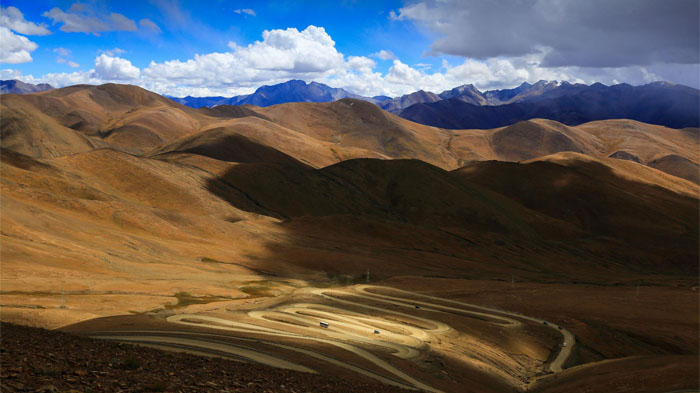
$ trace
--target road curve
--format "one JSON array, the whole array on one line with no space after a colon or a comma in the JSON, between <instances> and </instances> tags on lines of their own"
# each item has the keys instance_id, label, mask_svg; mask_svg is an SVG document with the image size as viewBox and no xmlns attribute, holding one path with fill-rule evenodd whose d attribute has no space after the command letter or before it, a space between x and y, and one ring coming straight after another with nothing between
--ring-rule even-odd
<instances>
[{"instance_id":1,"label":"road curve","mask_svg":"<svg viewBox=\"0 0 700 393\"><path fill-rule=\"evenodd\" d=\"M397 316L401 320L391 320L328 304L304 303L281 305L269 310L248 311L246 316L263 324L251 323L211 316L194 314L178 314L167 317L167 321L172 323L233 332L314 341L334 346L350 352L373 364L387 374L383 374L307 349L275 342L271 340L255 340L271 345L302 353L391 385L433 392L441 392L413 377L365 348L374 348L403 359L409 359L419 356L433 342L439 340L438 336L455 330L441 321L411 315L417 305L423 310L438 313L448 313L478 318L508 328L520 326L525 321L534 322L555 330L561 334L566 347L561 346L555 358L548 366L551 372L560 372L575 343L575 337L567 330L540 319L498 309L391 288L367 285L358 285L342 289L311 289L310 293L336 304L351 306L353 310L369 310ZM268 365L308 372L315 372L309 368L269 354L261 353L253 349L195 338L177 338L159 335L154 332L143 332L138 335L124 335L99 337L145 343L171 345L181 345L202 350L219 351ZM407 308L406 313L366 304L367 300ZM326 330L318 326L319 321L326 321L330 325ZM388 291L396 296L378 293L379 290ZM381 334L374 334L375 329L381 330ZM186 332L167 332L181 334Z\"/></svg>"},{"instance_id":2,"label":"road curve","mask_svg":"<svg viewBox=\"0 0 700 393\"><path fill-rule=\"evenodd\" d=\"M505 315L535 322L559 332L562 336L562 344L556 358L549 364L550 371L554 373L562 371L564 364L570 355L573 348L576 342L575 337L571 332L564 328L542 319L523 315L518 313L473 304L416 293L388 287L382 287L366 285L360 285L355 287L357 291L386 299L396 299L398 304L405 303L406 299L373 293L368 291L370 288L387 289L395 292L404 293L422 298L455 304L465 307L478 309L490 312L490 317ZM455 310L454 308L425 302L414 301L414 303L423 305L424 304L434 308ZM475 314L472 310L467 312ZM566 346L562 346L565 342Z\"/></svg>"}]
</instances>

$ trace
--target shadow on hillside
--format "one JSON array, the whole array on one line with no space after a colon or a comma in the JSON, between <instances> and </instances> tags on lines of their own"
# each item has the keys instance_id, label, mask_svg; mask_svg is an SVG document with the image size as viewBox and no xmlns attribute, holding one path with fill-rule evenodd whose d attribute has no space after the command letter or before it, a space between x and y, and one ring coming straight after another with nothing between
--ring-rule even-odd
<instances>
[{"instance_id":1,"label":"shadow on hillside","mask_svg":"<svg viewBox=\"0 0 700 393\"><path fill-rule=\"evenodd\" d=\"M321 276L359 280L369 268L377 278L408 274L440 277L509 279L513 273L533 279L586 281L609 280L611 275L648 274L697 274L698 246L698 201L659 187L620 178L602 164L581 162L569 167L546 162L527 164L483 162L450 173L416 160L362 160L347 161L318 170L304 167L257 163L236 165L220 177L209 180L207 189L238 209L280 219L270 233L262 234L269 254L257 259L255 269L272 272L295 271L320 272Z\"/></svg>"}]
</instances>

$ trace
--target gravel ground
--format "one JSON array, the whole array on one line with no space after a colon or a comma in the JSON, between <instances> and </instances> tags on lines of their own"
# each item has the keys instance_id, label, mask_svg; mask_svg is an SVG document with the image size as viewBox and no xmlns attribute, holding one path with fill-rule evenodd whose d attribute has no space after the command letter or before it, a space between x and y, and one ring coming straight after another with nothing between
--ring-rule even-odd
<instances>
[{"instance_id":1,"label":"gravel ground","mask_svg":"<svg viewBox=\"0 0 700 393\"><path fill-rule=\"evenodd\" d=\"M303 373L257 365L171 352L80 337L64 333L6 323L1 323L0 328L0 389L3 393L16 392L187 392L360 392L407 392L391 386L344 380L326 376Z\"/></svg>"}]
</instances>

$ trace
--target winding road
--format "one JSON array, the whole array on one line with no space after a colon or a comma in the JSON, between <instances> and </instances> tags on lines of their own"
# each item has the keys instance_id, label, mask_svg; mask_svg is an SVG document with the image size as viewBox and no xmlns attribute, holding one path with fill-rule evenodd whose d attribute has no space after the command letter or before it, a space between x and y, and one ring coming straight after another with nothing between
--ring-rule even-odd
<instances>
[{"instance_id":1,"label":"winding road","mask_svg":"<svg viewBox=\"0 0 700 393\"><path fill-rule=\"evenodd\" d=\"M263 340L233 336L237 339L260 342L300 353L389 384L405 388L436 392L440 391L415 378L374 353L378 351L404 359L414 359L427 350L431 343L439 341L439 336L455 330L443 322L413 315L418 306L424 311L470 316L507 328L516 328L528 320L559 332L566 346L562 346L548 368L553 373L560 372L575 343L575 338L569 331L546 321L512 312L387 287L357 285L341 289L311 289L310 293L331 302L332 305L313 303L298 303L278 306L272 309L248 311L246 316L261 323L257 324L198 314L178 314L167 317L167 321L174 324L202 327L230 332L261 335L270 338ZM216 341L216 337L228 337L232 336L177 331L164 331L122 332L110 331L92 337L152 345L167 346L242 359L277 367L306 372L316 372L310 368L272 354L248 347ZM374 365L372 370L310 349L274 342L275 338L289 338L327 344L350 352ZM366 302L385 304L408 309L404 311L389 310ZM320 321L326 321L330 326L324 329L319 326ZM395 316L391 320L385 317L375 317L372 313L387 316ZM366 314L357 310L369 310ZM398 296L382 294L389 292Z\"/></svg>"}]
</instances>

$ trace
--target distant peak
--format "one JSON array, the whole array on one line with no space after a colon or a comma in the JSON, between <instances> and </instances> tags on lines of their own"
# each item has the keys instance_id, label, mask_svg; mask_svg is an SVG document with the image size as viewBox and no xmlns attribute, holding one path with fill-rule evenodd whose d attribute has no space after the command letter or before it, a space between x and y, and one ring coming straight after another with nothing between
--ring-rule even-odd
<instances>
[{"instance_id":1,"label":"distant peak","mask_svg":"<svg viewBox=\"0 0 700 393\"><path fill-rule=\"evenodd\" d=\"M675 86L675 84L671 82L665 81L656 81L648 84L646 85L651 86L663 87L668 86Z\"/></svg>"}]
</instances>

